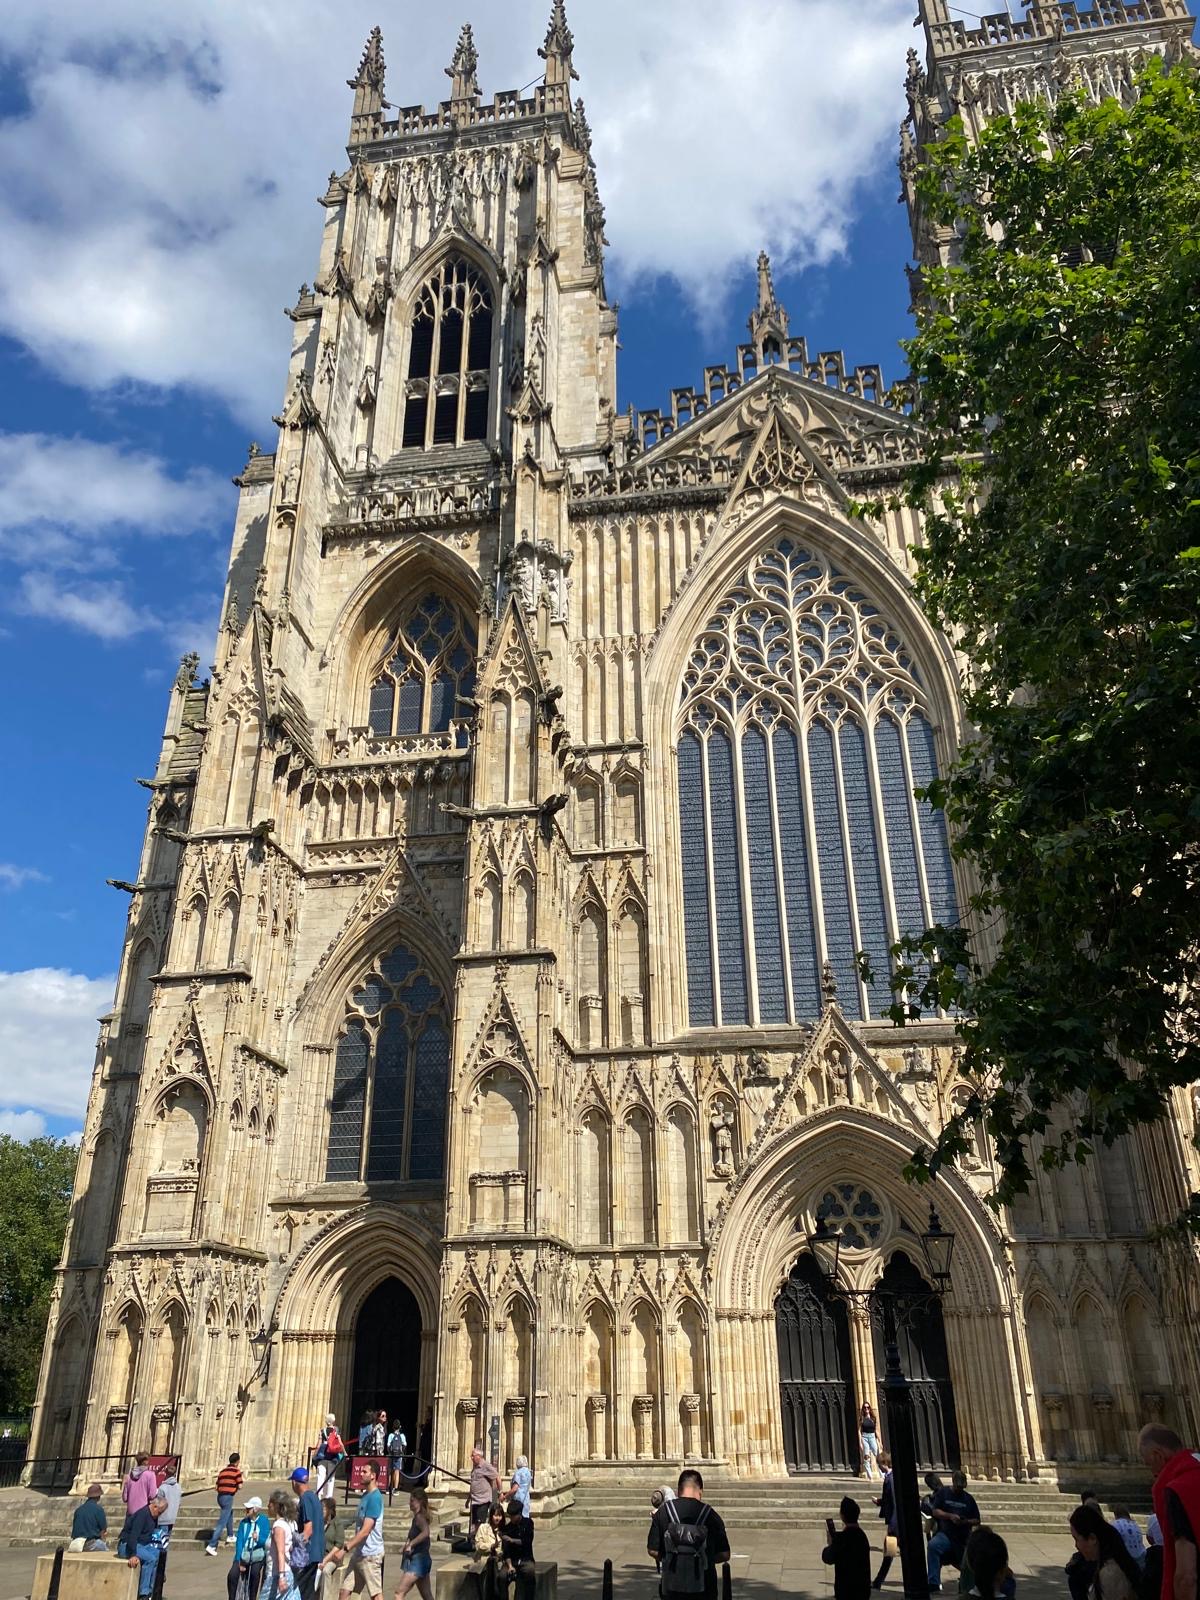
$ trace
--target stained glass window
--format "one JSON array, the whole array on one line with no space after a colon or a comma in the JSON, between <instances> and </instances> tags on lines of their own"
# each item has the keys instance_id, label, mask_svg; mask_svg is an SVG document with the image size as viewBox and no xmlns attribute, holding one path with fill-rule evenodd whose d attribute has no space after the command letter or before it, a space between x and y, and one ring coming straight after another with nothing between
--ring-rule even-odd
<instances>
[{"instance_id":1,"label":"stained glass window","mask_svg":"<svg viewBox=\"0 0 1200 1600\"><path fill-rule=\"evenodd\" d=\"M449 1037L442 989L409 949L399 945L378 963L349 997L347 1023L337 1047L325 1181L437 1181L444 1176Z\"/></svg>"},{"instance_id":2,"label":"stained glass window","mask_svg":"<svg viewBox=\"0 0 1200 1600\"><path fill-rule=\"evenodd\" d=\"M835 1231L840 1231L842 1249L866 1249L878 1242L882 1234L884 1223L882 1207L871 1191L852 1183L840 1183L824 1193L816 1209L817 1218L824 1221Z\"/></svg>"},{"instance_id":3,"label":"stained glass window","mask_svg":"<svg viewBox=\"0 0 1200 1600\"><path fill-rule=\"evenodd\" d=\"M367 723L374 734L385 737L447 732L453 719L464 714L459 702L473 695L475 684L475 657L472 636L456 607L432 589L406 610L385 652L383 663L370 691Z\"/></svg>"},{"instance_id":4,"label":"stained glass window","mask_svg":"<svg viewBox=\"0 0 1200 1600\"><path fill-rule=\"evenodd\" d=\"M681 687L677 748L689 1014L692 1026L796 1024L819 1015L822 964L830 963L844 1013L858 1019L881 1016L891 1002L888 947L904 934L959 917L944 816L913 795L938 775L934 732L920 670L898 631L863 589L823 557L787 536L758 554L694 640ZM877 979L868 987L859 976L856 954L866 950Z\"/></svg>"}]
</instances>

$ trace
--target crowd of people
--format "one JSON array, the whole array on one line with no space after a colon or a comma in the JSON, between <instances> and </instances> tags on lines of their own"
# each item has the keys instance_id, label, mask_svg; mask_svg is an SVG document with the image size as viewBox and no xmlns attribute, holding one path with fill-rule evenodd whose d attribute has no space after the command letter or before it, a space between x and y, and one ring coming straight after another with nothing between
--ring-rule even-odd
<instances>
[{"instance_id":1,"label":"crowd of people","mask_svg":"<svg viewBox=\"0 0 1200 1600\"><path fill-rule=\"evenodd\" d=\"M427 1475L431 1464L426 1451L410 1458L403 1430L379 1411L363 1418L358 1435L354 1483L359 1495L354 1521L339 1532L333 1488L338 1467L348 1456L334 1417L327 1415L311 1459L266 1499L252 1493L234 1507L245 1480L238 1453L232 1454L215 1480L217 1514L206 1552L216 1557L223 1543L234 1548L226 1581L228 1600L324 1600L335 1586L340 1600L365 1591L371 1600L383 1593L385 1491L407 1478L410 1525L402 1547L397 1600L415 1588L422 1600L432 1600L432 1524L426 1490L409 1477L414 1467ZM1108 1519L1097 1495L1086 1491L1068 1519L1075 1550L1064 1571L1068 1600L1200 1600L1200 1456L1164 1425L1148 1425L1139 1436L1138 1451L1153 1476L1153 1512L1144 1531L1124 1504L1114 1503ZM1005 1541L983 1518L963 1472L955 1471L947 1483L931 1471L924 1478L925 1558L930 1594L941 1593L945 1568L958 1569L958 1593L976 1600L1013 1600L1017 1587ZM527 1458L519 1455L506 1487L480 1440L472 1449L465 1504L470 1523L464 1547L476 1557L480 1600L507 1600L522 1570L534 1562L533 1477ZM720 1515L705 1500L702 1474L688 1467L672 1488L654 1490L647 1549L659 1570L660 1594L716 1598L718 1569L730 1559L728 1534ZM170 1542L183 1494L173 1461L156 1465L139 1454L120 1486L124 1517L114 1545L118 1556L137 1569L140 1600L162 1600ZM864 1405L859 1426L881 1478L876 1507L884 1528L882 1561L873 1578L871 1548L857 1501L847 1495L839 1506L840 1527L830 1518L822 1561L834 1569L834 1600L869 1600L884 1584L901 1547L892 1460L879 1446L875 1419ZM71 1550L104 1554L111 1546L102 1484L93 1483L73 1513Z\"/></svg>"}]
</instances>

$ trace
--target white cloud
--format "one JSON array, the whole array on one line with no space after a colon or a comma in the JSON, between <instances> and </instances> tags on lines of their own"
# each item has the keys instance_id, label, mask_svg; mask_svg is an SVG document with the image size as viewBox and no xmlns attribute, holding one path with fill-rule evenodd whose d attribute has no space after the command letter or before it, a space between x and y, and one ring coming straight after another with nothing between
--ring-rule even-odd
<instances>
[{"instance_id":1,"label":"white cloud","mask_svg":"<svg viewBox=\"0 0 1200 1600\"><path fill-rule=\"evenodd\" d=\"M0 861L0 891L20 889L29 883L48 882L46 875L37 869Z\"/></svg>"},{"instance_id":2,"label":"white cloud","mask_svg":"<svg viewBox=\"0 0 1200 1600\"><path fill-rule=\"evenodd\" d=\"M58 968L47 967L0 973L0 1108L9 1113L39 1113L82 1118L88 1095L94 1059L98 1017L111 1007L116 980L111 976L92 978Z\"/></svg>"},{"instance_id":3,"label":"white cloud","mask_svg":"<svg viewBox=\"0 0 1200 1600\"><path fill-rule=\"evenodd\" d=\"M0 1134L25 1142L44 1136L47 1128L46 1120L39 1112L28 1111L0 1111Z\"/></svg>"},{"instance_id":4,"label":"white cloud","mask_svg":"<svg viewBox=\"0 0 1200 1600\"><path fill-rule=\"evenodd\" d=\"M46 619L66 622L102 640L110 642L131 637L154 626L154 616L131 605L124 594L122 586L116 583L85 583L65 588L57 577L41 572L25 573L21 581L19 606L27 614Z\"/></svg>"},{"instance_id":5,"label":"white cloud","mask_svg":"<svg viewBox=\"0 0 1200 1600\"><path fill-rule=\"evenodd\" d=\"M371 23L392 21L387 95L395 104L438 100L459 20L437 7L398 13L373 0L349 0L340 7L300 0L283 9L260 0L177 0L166 10L145 0L44 0L36 7L8 7L0 21L0 52L25 85L30 110L0 123L1 327L68 380L100 389L121 383L197 386L258 428L280 400L288 332L279 310L315 268L322 216L314 202L331 167L343 168L350 97L345 85ZM912 13L911 0L738 0L656 0L570 0L569 9L608 213L614 287L650 273L671 272L700 311L718 303L735 269L747 275L762 245L791 265L830 259L846 238L856 182L890 160ZM524 85L534 78L550 0L473 0L484 93Z\"/></svg>"}]
</instances>

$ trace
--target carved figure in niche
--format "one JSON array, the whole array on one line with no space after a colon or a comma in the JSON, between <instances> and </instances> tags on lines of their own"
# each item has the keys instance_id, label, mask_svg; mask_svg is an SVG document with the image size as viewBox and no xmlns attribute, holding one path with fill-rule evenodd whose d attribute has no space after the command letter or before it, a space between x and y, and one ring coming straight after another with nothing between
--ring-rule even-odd
<instances>
[{"instance_id":1,"label":"carved figure in niche","mask_svg":"<svg viewBox=\"0 0 1200 1600\"><path fill-rule=\"evenodd\" d=\"M827 1098L829 1104L840 1100L849 1100L851 1071L849 1058L843 1047L834 1043L827 1048L825 1059Z\"/></svg>"},{"instance_id":2,"label":"carved figure in niche","mask_svg":"<svg viewBox=\"0 0 1200 1600\"><path fill-rule=\"evenodd\" d=\"M719 1177L732 1177L734 1166L733 1130L734 1126L733 1111L727 1099L721 1098L714 1102L710 1124L713 1146L713 1171Z\"/></svg>"}]
</instances>

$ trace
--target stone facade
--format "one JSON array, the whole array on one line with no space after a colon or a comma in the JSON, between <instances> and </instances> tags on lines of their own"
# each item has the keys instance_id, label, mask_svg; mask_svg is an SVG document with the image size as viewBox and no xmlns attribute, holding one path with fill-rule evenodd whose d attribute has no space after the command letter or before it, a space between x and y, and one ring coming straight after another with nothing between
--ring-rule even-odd
<instances>
[{"instance_id":1,"label":"stone facade","mask_svg":"<svg viewBox=\"0 0 1200 1600\"><path fill-rule=\"evenodd\" d=\"M212 679L185 660L172 692L113 1014L104 1020L35 1424L35 1456L85 1457L84 1479L115 1471L131 1448L177 1449L198 1474L238 1447L256 1471L302 1460L325 1411L388 1403L451 1469L493 1428L504 1467L529 1454L539 1509L553 1513L587 1477L698 1459L749 1476L853 1461L851 1413L881 1375L873 1330L824 1302L798 1261L818 1212L846 1223L843 1271L859 1287L918 1262L924 1202L901 1178L907 1154L961 1102L950 1020L934 1017L899 1035L852 962L928 916L953 914L970 892L941 822L911 791L951 758L960 729L956 660L915 605L908 570L920 529L905 511L864 524L854 500L893 489L920 433L880 377L793 337L763 257L750 341L662 412L616 412L617 314L604 295L604 219L562 3L555 3L534 95L480 98L470 29L458 39L446 102L387 115L378 31L355 74L348 168L329 179L318 273L289 310L295 335L276 449L246 462ZM1175 1117L994 1216L986 1144L940 1185L940 1215L959 1240L944 1324L914 1332L907 1357L927 1387L925 1453L997 1477L1128 1459L1135 1424L1154 1416L1196 1433L1196 1257L1151 1235L1199 1183L1196 1092ZM1087 12L1035 3L1023 24L988 18L974 34L926 0L927 64L911 61L901 164L956 105L976 116L1072 75L1122 93L1141 53L1186 50L1191 26L1176 0ZM919 262L945 252L912 207Z\"/></svg>"}]
</instances>

